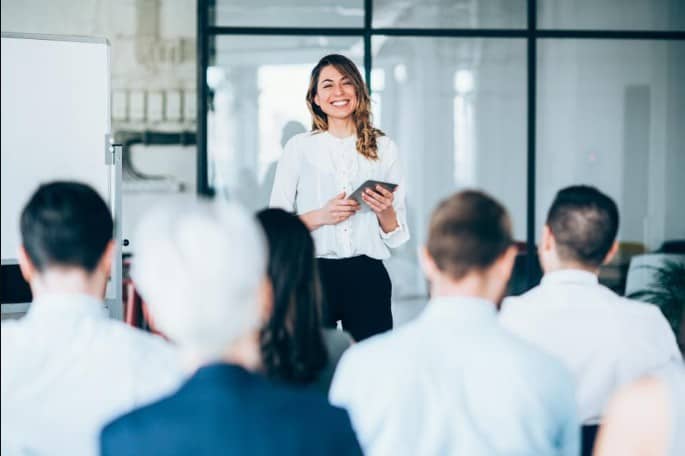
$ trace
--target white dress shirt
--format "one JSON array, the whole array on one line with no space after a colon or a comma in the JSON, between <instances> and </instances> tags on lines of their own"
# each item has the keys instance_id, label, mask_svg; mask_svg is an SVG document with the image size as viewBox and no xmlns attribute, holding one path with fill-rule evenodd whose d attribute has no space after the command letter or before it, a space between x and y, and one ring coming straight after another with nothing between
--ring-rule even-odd
<instances>
[{"instance_id":1,"label":"white dress shirt","mask_svg":"<svg viewBox=\"0 0 685 456\"><path fill-rule=\"evenodd\" d=\"M431 300L421 316L404 326L354 345L346 351L336 370L329 397L332 404L346 408L366 454L383 456L448 455L578 455L579 435L571 375L558 361L501 328L497 322L494 303L474 298L444 297Z\"/></svg>"},{"instance_id":2,"label":"white dress shirt","mask_svg":"<svg viewBox=\"0 0 685 456\"><path fill-rule=\"evenodd\" d=\"M623 298L598 283L597 276L589 272L569 269L545 274L539 286L518 297L507 298L503 304L499 319L504 326L561 360L574 375L577 386L579 416L583 424L595 424L599 422L611 395L618 387L639 377L656 371L672 362L683 363L673 332L658 308L653 305Z\"/></svg>"},{"instance_id":3,"label":"white dress shirt","mask_svg":"<svg viewBox=\"0 0 685 456\"><path fill-rule=\"evenodd\" d=\"M173 391L183 379L175 348L160 338L129 327L123 323L109 319L102 302L84 294L45 296L34 302L24 319L2 322L1 340L0 401L3 448L22 454L97 455L99 431L108 421L121 414Z\"/></svg>"},{"instance_id":4,"label":"white dress shirt","mask_svg":"<svg viewBox=\"0 0 685 456\"><path fill-rule=\"evenodd\" d=\"M331 198L344 191L348 197L360 185L370 179L394 183L399 185L395 193L393 205L397 215L399 227L390 233L383 233L375 214L366 204L362 204L362 209L347 220L336 225L325 225L312 232L316 248L316 257L331 258L347 258L363 254L376 259L386 259L390 257L389 248L398 247L410 238L406 220L406 184L396 145L386 136L377 138L379 160L368 160L356 151L356 137L338 138L327 132L307 132L295 136L288 141L278 164L270 201L270 207L279 207L299 215L322 208Z\"/></svg>"}]
</instances>

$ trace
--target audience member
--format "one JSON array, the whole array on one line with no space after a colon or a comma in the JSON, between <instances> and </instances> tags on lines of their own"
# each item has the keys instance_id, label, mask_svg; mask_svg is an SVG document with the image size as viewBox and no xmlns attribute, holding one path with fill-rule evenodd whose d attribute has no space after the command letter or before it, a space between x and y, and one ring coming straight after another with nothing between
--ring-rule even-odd
<instances>
[{"instance_id":1,"label":"audience member","mask_svg":"<svg viewBox=\"0 0 685 456\"><path fill-rule=\"evenodd\" d=\"M610 403L601 427L594 455L599 456L685 456L685 366L674 364L649 377L637 381L619 390Z\"/></svg>"},{"instance_id":2,"label":"audience member","mask_svg":"<svg viewBox=\"0 0 685 456\"><path fill-rule=\"evenodd\" d=\"M3 448L22 454L97 454L97 439L102 425L114 417L169 393L180 383L182 373L175 349L163 340L110 319L103 301L114 251L113 222L108 207L96 192L86 185L70 182L55 182L43 185L33 194L21 215L21 245L18 256L22 274L31 287L33 301L27 314L22 320L2 322L0 370Z\"/></svg>"},{"instance_id":3,"label":"audience member","mask_svg":"<svg viewBox=\"0 0 685 456\"><path fill-rule=\"evenodd\" d=\"M347 408L364 449L369 455L404 455L577 454L579 440L573 388L570 375L559 362L500 328L496 316L496 302L501 298L510 275L516 252L512 244L510 219L503 207L492 198L480 192L465 191L448 198L439 205L431 217L427 244L421 251L422 266L430 283L432 297L425 311L419 318L391 332L379 335L352 347L344 354L336 372L330 392L331 402Z\"/></svg>"},{"instance_id":4,"label":"audience member","mask_svg":"<svg viewBox=\"0 0 685 456\"><path fill-rule=\"evenodd\" d=\"M504 301L500 319L504 326L561 360L575 376L580 421L586 425L593 425L599 422L610 396L619 386L665 366L674 361L682 363L682 358L670 327L658 308L652 305L623 298L598 283L598 272L601 265L611 260L618 247L616 239L619 222L618 208L611 198L594 188L586 186L572 186L559 191L549 211L539 247L539 257L545 274L540 285L519 297L508 298Z\"/></svg>"},{"instance_id":5,"label":"audience member","mask_svg":"<svg viewBox=\"0 0 685 456\"><path fill-rule=\"evenodd\" d=\"M178 345L187 368L195 371L191 378L173 395L123 416L106 426L101 437L102 454L201 455L211 454L246 455L359 454L360 450L346 411L331 407L321 394L272 382L252 372L260 368L259 327L272 301L270 283L266 276L266 249L261 231L253 218L237 205L214 205L195 203L192 207L162 208L152 212L141 222L132 274L159 329Z\"/></svg>"},{"instance_id":6,"label":"audience member","mask_svg":"<svg viewBox=\"0 0 685 456\"><path fill-rule=\"evenodd\" d=\"M347 333L330 328L322 329L320 316L322 295L314 253L314 243L308 228L297 216L280 209L264 209L256 215L265 232L269 247L268 274L272 284L274 297L271 313L260 334L261 350L264 370L269 377L293 383L308 384L316 381L317 386L327 394L335 367L345 349L353 342Z\"/></svg>"}]
</instances>

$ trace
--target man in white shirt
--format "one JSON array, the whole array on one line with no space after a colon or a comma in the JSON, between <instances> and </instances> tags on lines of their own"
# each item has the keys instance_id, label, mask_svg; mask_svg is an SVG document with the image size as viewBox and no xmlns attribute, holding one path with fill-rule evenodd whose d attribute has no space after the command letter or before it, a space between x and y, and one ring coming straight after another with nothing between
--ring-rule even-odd
<instances>
[{"instance_id":1,"label":"man in white shirt","mask_svg":"<svg viewBox=\"0 0 685 456\"><path fill-rule=\"evenodd\" d=\"M516 253L511 236L511 223L505 209L495 200L480 192L466 190L442 202L432 215L427 244L422 250L422 266L431 285L431 301L418 319L392 332L376 336L349 349L338 366L330 392L331 403L347 408L365 453L372 455L429 455L552 454L575 455L578 451L578 428L571 377L561 363L500 328L496 318L496 304L506 287Z\"/></svg>"},{"instance_id":2,"label":"man in white shirt","mask_svg":"<svg viewBox=\"0 0 685 456\"><path fill-rule=\"evenodd\" d=\"M618 208L611 198L594 188L586 186L572 186L559 191L549 211L539 247L540 261L545 274L540 285L519 297L505 299L499 320L506 327L562 361L575 376L580 421L589 426L599 422L610 396L618 387L643 375L651 373L672 362L683 363L671 328L658 308L652 305L623 298L598 283L598 272L600 265L611 260L618 248L616 237L619 221Z\"/></svg>"},{"instance_id":3,"label":"man in white shirt","mask_svg":"<svg viewBox=\"0 0 685 456\"><path fill-rule=\"evenodd\" d=\"M1 334L0 403L3 450L20 454L50 454L97 455L97 439L101 427L112 418L173 391L182 380L182 370L173 347L160 338L129 327L123 323L109 319L103 300L114 248L112 218L106 204L94 190L85 185L69 182L43 184L30 199L21 216L22 245L19 251L20 268L32 291L33 301L27 315L21 320L3 322Z\"/></svg>"}]
</instances>

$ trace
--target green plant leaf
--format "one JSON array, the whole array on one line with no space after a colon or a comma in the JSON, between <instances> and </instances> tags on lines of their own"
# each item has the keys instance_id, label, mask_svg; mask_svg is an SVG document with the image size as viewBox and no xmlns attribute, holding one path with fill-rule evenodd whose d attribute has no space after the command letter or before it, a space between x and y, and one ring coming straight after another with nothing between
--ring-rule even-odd
<instances>
[{"instance_id":1,"label":"green plant leaf","mask_svg":"<svg viewBox=\"0 0 685 456\"><path fill-rule=\"evenodd\" d=\"M668 321L678 339L680 325L685 311L685 263L671 260L665 260L661 266L653 266L649 265L637 266L641 269L650 269L654 271L654 277L645 290L639 290L628 295L628 298L634 299L654 304L658 306Z\"/></svg>"}]
</instances>

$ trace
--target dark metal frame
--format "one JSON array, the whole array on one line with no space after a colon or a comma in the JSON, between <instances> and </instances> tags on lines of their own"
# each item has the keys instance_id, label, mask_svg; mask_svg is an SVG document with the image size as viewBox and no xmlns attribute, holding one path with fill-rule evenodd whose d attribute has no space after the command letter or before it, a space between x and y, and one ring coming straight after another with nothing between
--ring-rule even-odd
<instances>
[{"instance_id":1,"label":"dark metal frame","mask_svg":"<svg viewBox=\"0 0 685 456\"><path fill-rule=\"evenodd\" d=\"M535 253L536 132L536 116L537 40L542 39L605 39L636 40L685 40L685 31L599 30L553 30L537 28L537 0L527 0L527 27L519 29L488 29L372 28L373 0L364 0L365 15L363 27L345 28L265 27L243 27L209 26L209 6L216 0L198 0L197 56L198 60L197 77L198 110L197 119L198 136L197 177L198 193L213 196L213 190L209 187L207 170L207 128L206 121L208 89L205 76L209 61L209 46L211 38L219 35L306 36L358 36L364 39L364 63L366 80L370 90L371 71L372 67L371 42L373 36L490 38L513 38L526 39L527 45L527 218L527 259L526 268L529 286L534 285L537 266Z\"/></svg>"}]
</instances>

